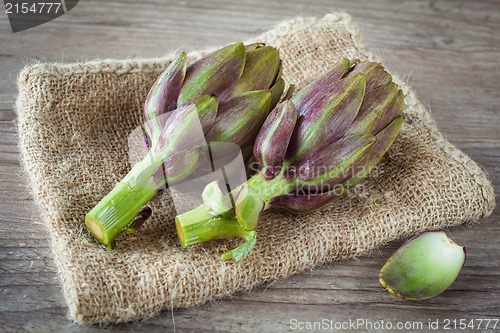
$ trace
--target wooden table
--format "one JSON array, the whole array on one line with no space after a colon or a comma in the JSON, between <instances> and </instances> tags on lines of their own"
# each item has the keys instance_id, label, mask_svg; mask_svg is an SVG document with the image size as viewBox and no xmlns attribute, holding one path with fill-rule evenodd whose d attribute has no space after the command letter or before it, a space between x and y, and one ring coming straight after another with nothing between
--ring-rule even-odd
<instances>
[{"instance_id":1,"label":"wooden table","mask_svg":"<svg viewBox=\"0 0 500 333\"><path fill-rule=\"evenodd\" d=\"M13 106L16 94L16 76L24 65L34 60L68 62L108 58L152 57L161 56L176 49L191 50L243 40L267 29L281 20L301 15L321 17L332 10L346 10L357 20L370 47L382 56L387 67L407 80L433 115L439 127L449 140L486 168L497 188L500 184L500 91L498 82L500 63L500 2L492 0L468 1L331 1L292 0L282 1L259 0L235 1L105 1L83 0L69 13L51 22L13 35L5 13L0 15L0 331L20 330L40 332L67 331L98 331L98 326L78 326L68 320L56 270L51 258L48 230L42 223L27 186L26 178L20 166ZM278 285L265 285L201 307L164 313L141 323L133 323L112 327L122 331L178 331L278 332L292 330L300 323L328 320L340 322L363 320L373 323L421 322L424 327L438 319L441 326L449 319L471 319L500 318L500 240L499 211L472 228L461 225L447 232L458 243L467 247L468 256L466 265L456 282L444 293L433 299L417 302L396 299L379 286L377 275L386 258L401 245L401 241L356 259L336 262L295 275Z\"/></svg>"}]
</instances>

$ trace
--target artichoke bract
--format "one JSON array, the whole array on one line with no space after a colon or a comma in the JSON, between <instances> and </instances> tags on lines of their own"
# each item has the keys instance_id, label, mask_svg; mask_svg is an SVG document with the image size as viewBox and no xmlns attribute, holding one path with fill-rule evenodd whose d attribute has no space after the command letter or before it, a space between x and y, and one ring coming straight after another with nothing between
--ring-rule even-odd
<instances>
[{"instance_id":1,"label":"artichoke bract","mask_svg":"<svg viewBox=\"0 0 500 333\"><path fill-rule=\"evenodd\" d=\"M167 183L180 182L197 169L201 160L206 159L206 146L212 142L223 142L237 144L246 155L250 156L255 138L268 114L278 102L286 85L281 77L281 62L277 50L262 43L247 45L236 43L209 54L189 65L186 53L180 54L159 77L151 89L144 105L145 130L144 145L148 152L144 160L134 165L131 170L85 217L86 225L97 240L111 248L115 238L124 231L133 232L152 214L149 208L143 206Z\"/></svg>"},{"instance_id":2,"label":"artichoke bract","mask_svg":"<svg viewBox=\"0 0 500 333\"><path fill-rule=\"evenodd\" d=\"M449 287L456 279L465 262L466 256L466 251L465 247L460 246L447 237L444 231L425 231L413 237L400 247L387 261L381 270L379 276L379 281L382 286L393 295L399 298L415 300L425 299L433 297L439 294Z\"/></svg>"},{"instance_id":3,"label":"artichoke bract","mask_svg":"<svg viewBox=\"0 0 500 333\"><path fill-rule=\"evenodd\" d=\"M279 103L269 115L256 138L253 150L255 174L243 184L231 192L235 205L222 214L215 214L206 204L176 217L176 226L181 244L185 247L213 238L236 236L246 239L247 243L223 255L223 259L232 258L239 259L249 251L255 242L255 232L261 212L273 207L282 207L294 213L306 213L320 208L333 201L346 195L349 187L355 185L373 169L397 137L403 121L404 95L380 63L352 61L344 58L319 78L302 89L292 97Z\"/></svg>"}]
</instances>

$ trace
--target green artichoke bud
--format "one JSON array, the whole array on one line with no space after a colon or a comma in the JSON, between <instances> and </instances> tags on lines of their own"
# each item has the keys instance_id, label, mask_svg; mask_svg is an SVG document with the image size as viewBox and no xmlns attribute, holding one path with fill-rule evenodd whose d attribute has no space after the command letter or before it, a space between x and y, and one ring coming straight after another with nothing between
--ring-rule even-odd
<instances>
[{"instance_id":1,"label":"green artichoke bud","mask_svg":"<svg viewBox=\"0 0 500 333\"><path fill-rule=\"evenodd\" d=\"M439 294L449 287L455 280L464 265L466 254L465 248L458 245L448 238L443 231L428 231L416 235L404 244L389 258L379 274L379 278L380 284L394 296L401 298L416 300L431 298Z\"/></svg>"},{"instance_id":2,"label":"green artichoke bud","mask_svg":"<svg viewBox=\"0 0 500 333\"><path fill-rule=\"evenodd\" d=\"M255 140L253 154L257 172L243 184L231 192L236 199L234 208L224 214L224 222L232 218L239 222L243 239L245 231L253 231L257 227L260 213L272 207L282 207L294 213L310 212L346 195L348 188L356 184L373 169L397 137L403 121L404 96L380 63L351 61L344 59L289 99L281 102L268 116ZM185 232L196 233L196 224L202 229L208 221L201 220L206 217L212 228L220 216L216 214L202 214L203 208L198 208L192 212L187 212L176 217L177 230L183 246L189 246L182 239L194 239L193 235ZM190 225L190 231L184 230L184 225ZM241 255L242 247L235 249ZM231 250L224 257L231 257ZM246 251L249 246L243 245Z\"/></svg>"},{"instance_id":3,"label":"green artichoke bud","mask_svg":"<svg viewBox=\"0 0 500 333\"><path fill-rule=\"evenodd\" d=\"M182 181L195 172L205 172L203 165L207 160L208 145L220 142L236 144L244 151L251 152L254 140L267 116L277 103L284 90L284 82L281 78L281 63L277 50L261 43L245 46L241 43L236 43L209 54L189 65L186 53L180 54L159 77L149 92L144 105L145 130L144 143L148 153L144 160L136 164L123 180L86 215L86 225L93 235L102 243L112 247L113 241L132 221L139 220L142 224L149 214L145 214L144 206L164 185ZM138 230L137 223L128 232Z\"/></svg>"}]
</instances>

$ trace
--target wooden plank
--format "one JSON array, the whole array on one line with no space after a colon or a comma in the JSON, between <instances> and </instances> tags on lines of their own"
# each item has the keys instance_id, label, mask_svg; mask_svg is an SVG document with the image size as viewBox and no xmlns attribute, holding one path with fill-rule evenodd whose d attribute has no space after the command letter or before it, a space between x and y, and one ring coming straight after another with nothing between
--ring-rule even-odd
<instances>
[{"instance_id":1,"label":"wooden plank","mask_svg":"<svg viewBox=\"0 0 500 333\"><path fill-rule=\"evenodd\" d=\"M264 31L284 19L301 15L321 17L332 10L344 10L353 15L363 31L369 47L381 55L387 67L410 83L425 105L429 106L438 125L448 139L486 168L497 188L500 184L500 116L497 71L500 66L500 2L492 0L470 1L338 1L333 6L330 0L307 1L300 0L274 1L251 0L239 3L227 0L195 1L108 1L82 0L69 14L33 29L12 35L7 19L0 22L0 212L0 331L46 331L91 332L99 330L98 326L76 326L66 318L66 308L49 248L50 236L27 189L27 180L20 166L13 106L16 94L16 76L24 65L34 60L67 62L109 58L157 57L175 50L190 50L242 40ZM449 229L450 237L469 248L467 262L461 275L446 293L429 301L411 302L395 299L378 285L377 275L386 258L403 243L398 241L359 258L333 263L272 283L199 307L163 313L144 322L112 326L115 331L145 331L158 330L184 332L221 332L292 331L291 320L318 321L326 318L340 322L358 318L376 321L419 321L427 325L430 320L450 318L499 318L499 258L500 218L498 211L472 228L464 226Z\"/></svg>"}]
</instances>

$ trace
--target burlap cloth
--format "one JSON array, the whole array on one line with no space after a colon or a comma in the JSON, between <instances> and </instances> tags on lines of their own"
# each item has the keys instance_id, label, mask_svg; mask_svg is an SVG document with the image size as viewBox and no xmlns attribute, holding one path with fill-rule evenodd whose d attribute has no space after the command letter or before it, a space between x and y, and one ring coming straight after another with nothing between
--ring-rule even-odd
<instances>
[{"instance_id":1,"label":"burlap cloth","mask_svg":"<svg viewBox=\"0 0 500 333\"><path fill-rule=\"evenodd\" d=\"M395 239L406 237L426 229L437 229L463 223L470 223L490 214L494 207L494 193L490 181L475 162L443 138L431 117L407 85L395 77L406 96L405 121L399 137L374 173L352 190L349 196L311 214L292 215L280 210L268 211L258 226L258 241L254 250L240 262L219 260L219 256L227 249L239 244L240 240L220 240L182 249L176 235L172 203L166 191L151 202L154 214L139 233L121 238L116 250L109 250L94 240L84 226L84 216L129 170L127 137L132 130L141 124L143 103L150 87L174 55L158 59L107 60L80 64L38 64L27 67L19 76L18 123L22 161L32 187L34 198L51 233L53 251L71 318L78 323L123 322L145 318L165 309L193 306L243 290L247 290L266 281L282 279L296 272L333 260L359 255ZM301 87L342 57L379 60L365 45L361 32L350 16L343 13L334 13L321 18L300 18L287 21L252 40L265 42L278 48L284 64L283 74L286 81Z\"/></svg>"}]
</instances>

